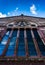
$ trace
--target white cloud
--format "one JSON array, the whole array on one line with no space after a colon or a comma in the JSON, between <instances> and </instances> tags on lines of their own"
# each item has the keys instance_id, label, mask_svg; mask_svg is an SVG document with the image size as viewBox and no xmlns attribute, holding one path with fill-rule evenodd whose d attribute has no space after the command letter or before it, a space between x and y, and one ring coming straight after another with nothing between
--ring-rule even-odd
<instances>
[{"instance_id":1,"label":"white cloud","mask_svg":"<svg viewBox=\"0 0 45 65\"><path fill-rule=\"evenodd\" d=\"M10 12L8 12L8 15L10 15Z\"/></svg>"},{"instance_id":2,"label":"white cloud","mask_svg":"<svg viewBox=\"0 0 45 65\"><path fill-rule=\"evenodd\" d=\"M18 12L18 8L19 10L18 6L16 9L12 11L7 13L8 16L15 16Z\"/></svg>"},{"instance_id":3,"label":"white cloud","mask_svg":"<svg viewBox=\"0 0 45 65\"><path fill-rule=\"evenodd\" d=\"M16 12L18 10L18 6L15 10Z\"/></svg>"},{"instance_id":4,"label":"white cloud","mask_svg":"<svg viewBox=\"0 0 45 65\"><path fill-rule=\"evenodd\" d=\"M0 12L0 18L6 17L7 15L6 14L2 14L2 12Z\"/></svg>"},{"instance_id":5,"label":"white cloud","mask_svg":"<svg viewBox=\"0 0 45 65\"><path fill-rule=\"evenodd\" d=\"M33 4L30 8L31 13L35 15L37 14L36 10L36 6Z\"/></svg>"}]
</instances>

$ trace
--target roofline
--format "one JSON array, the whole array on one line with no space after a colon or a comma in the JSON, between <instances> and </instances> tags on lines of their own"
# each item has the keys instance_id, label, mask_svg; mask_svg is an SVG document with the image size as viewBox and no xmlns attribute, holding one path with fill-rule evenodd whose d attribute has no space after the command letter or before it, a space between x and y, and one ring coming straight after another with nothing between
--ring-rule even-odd
<instances>
[{"instance_id":1,"label":"roofline","mask_svg":"<svg viewBox=\"0 0 45 65\"><path fill-rule=\"evenodd\" d=\"M0 19L5 19L9 18L20 17L29 17L41 19L45 19L44 17L39 17L33 16L23 15L25 16L18 15L20 16L12 16L1 18Z\"/></svg>"}]
</instances>

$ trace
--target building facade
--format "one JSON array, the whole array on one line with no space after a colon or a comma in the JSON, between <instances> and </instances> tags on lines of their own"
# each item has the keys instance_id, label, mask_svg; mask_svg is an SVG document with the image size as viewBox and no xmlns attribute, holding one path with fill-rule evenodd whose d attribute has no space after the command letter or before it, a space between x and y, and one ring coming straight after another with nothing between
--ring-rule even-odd
<instances>
[{"instance_id":1,"label":"building facade","mask_svg":"<svg viewBox=\"0 0 45 65\"><path fill-rule=\"evenodd\" d=\"M26 65L45 65L45 18L43 18L28 16L21 15L19 16L9 17L5 18L1 18L0 21L0 62L2 65L5 64L10 65L8 64L17 65L21 64Z\"/></svg>"}]
</instances>

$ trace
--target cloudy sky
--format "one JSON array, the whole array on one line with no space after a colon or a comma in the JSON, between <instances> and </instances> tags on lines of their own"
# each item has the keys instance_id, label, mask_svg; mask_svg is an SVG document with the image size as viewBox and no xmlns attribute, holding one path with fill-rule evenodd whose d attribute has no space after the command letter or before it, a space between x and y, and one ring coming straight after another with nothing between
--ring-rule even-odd
<instances>
[{"instance_id":1,"label":"cloudy sky","mask_svg":"<svg viewBox=\"0 0 45 65\"><path fill-rule=\"evenodd\" d=\"M14 16L22 14L32 16L41 17L45 17L45 0L0 0L0 19L1 17Z\"/></svg>"}]
</instances>

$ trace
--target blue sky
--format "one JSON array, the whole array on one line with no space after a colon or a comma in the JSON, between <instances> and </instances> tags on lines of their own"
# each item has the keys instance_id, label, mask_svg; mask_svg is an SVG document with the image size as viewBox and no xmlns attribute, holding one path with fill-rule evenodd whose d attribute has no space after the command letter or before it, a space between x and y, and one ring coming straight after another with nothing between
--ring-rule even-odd
<instances>
[{"instance_id":1,"label":"blue sky","mask_svg":"<svg viewBox=\"0 0 45 65\"><path fill-rule=\"evenodd\" d=\"M45 0L0 0L0 19L1 17L14 16L22 14L31 16L44 17L45 17Z\"/></svg>"}]
</instances>

